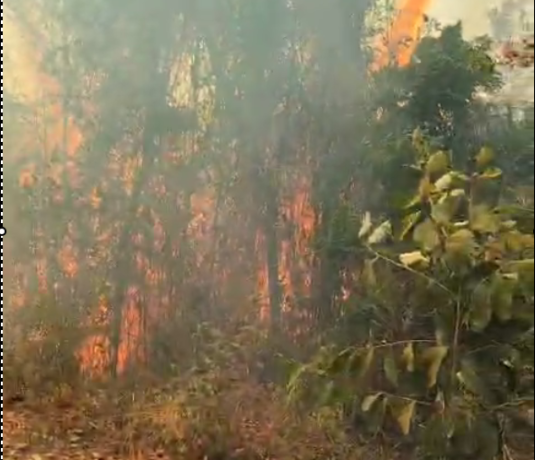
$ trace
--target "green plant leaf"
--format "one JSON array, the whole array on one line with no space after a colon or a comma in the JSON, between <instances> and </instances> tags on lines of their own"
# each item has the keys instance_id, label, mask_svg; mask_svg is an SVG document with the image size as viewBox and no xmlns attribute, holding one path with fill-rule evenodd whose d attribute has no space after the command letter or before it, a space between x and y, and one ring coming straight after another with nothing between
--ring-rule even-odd
<instances>
[{"instance_id":1,"label":"green plant leaf","mask_svg":"<svg viewBox=\"0 0 535 460\"><path fill-rule=\"evenodd\" d=\"M426 169L427 173L431 175L435 175L442 174L446 173L450 165L450 160L449 156L446 152L442 151L435 152L437 153L432 154L428 161L427 160Z\"/></svg>"},{"instance_id":2,"label":"green plant leaf","mask_svg":"<svg viewBox=\"0 0 535 460\"><path fill-rule=\"evenodd\" d=\"M363 399L361 406L361 410L364 412L368 412L372 409L374 405L383 395L384 394L380 392L375 394L368 396Z\"/></svg>"},{"instance_id":3,"label":"green plant leaf","mask_svg":"<svg viewBox=\"0 0 535 460\"><path fill-rule=\"evenodd\" d=\"M402 434L405 436L409 435L411 431L413 419L415 415L416 409L416 401L412 400L403 400L398 397L397 401L391 403L391 407L392 413L400 429Z\"/></svg>"},{"instance_id":4,"label":"green plant leaf","mask_svg":"<svg viewBox=\"0 0 535 460\"><path fill-rule=\"evenodd\" d=\"M424 365L427 366L427 382L428 388L432 388L437 385L438 377L441 368L443 363L449 352L449 348L445 346L436 346L428 348L422 353L421 360Z\"/></svg>"},{"instance_id":5,"label":"green plant leaf","mask_svg":"<svg viewBox=\"0 0 535 460\"><path fill-rule=\"evenodd\" d=\"M402 231L399 238L401 241L405 240L405 239L409 233L413 230L416 224L419 220L422 214L421 211L417 212L409 215L404 218L402 223L403 227Z\"/></svg>"},{"instance_id":6,"label":"green plant leaf","mask_svg":"<svg viewBox=\"0 0 535 460\"><path fill-rule=\"evenodd\" d=\"M424 176L420 182L418 190L418 194L420 198L420 201L424 203L428 201L434 189L434 186L429 177L428 175Z\"/></svg>"},{"instance_id":7,"label":"green plant leaf","mask_svg":"<svg viewBox=\"0 0 535 460\"><path fill-rule=\"evenodd\" d=\"M417 266L421 268L427 268L430 263L430 259L423 255L422 251L413 251L415 252L405 253L399 256L401 263L407 267Z\"/></svg>"},{"instance_id":8,"label":"green plant leaf","mask_svg":"<svg viewBox=\"0 0 535 460\"><path fill-rule=\"evenodd\" d=\"M519 253L527 249L533 249L533 243L534 239L533 235L527 235L515 229L506 233L503 237L504 242L506 249L510 251L515 253Z\"/></svg>"},{"instance_id":9,"label":"green plant leaf","mask_svg":"<svg viewBox=\"0 0 535 460\"><path fill-rule=\"evenodd\" d=\"M449 190L453 187L454 181L454 177L453 173L449 172L440 177L435 183L435 189L439 192L443 192Z\"/></svg>"},{"instance_id":10,"label":"green plant leaf","mask_svg":"<svg viewBox=\"0 0 535 460\"><path fill-rule=\"evenodd\" d=\"M469 319L471 329L477 332L482 332L489 326L493 313L491 299L491 291L487 282L480 282L475 288L471 297L471 305Z\"/></svg>"},{"instance_id":11,"label":"green plant leaf","mask_svg":"<svg viewBox=\"0 0 535 460\"><path fill-rule=\"evenodd\" d=\"M462 385L469 391L473 394L479 396L484 397L488 397L488 391L483 379L478 371L474 365L471 361L464 359L461 364L461 370L456 374L457 378Z\"/></svg>"},{"instance_id":12,"label":"green plant leaf","mask_svg":"<svg viewBox=\"0 0 535 460\"><path fill-rule=\"evenodd\" d=\"M526 290L532 292L534 288L535 268L535 259L523 259L508 262L502 266L502 271L509 273L517 273L519 280L519 284Z\"/></svg>"},{"instance_id":13,"label":"green plant leaf","mask_svg":"<svg viewBox=\"0 0 535 460\"><path fill-rule=\"evenodd\" d=\"M358 235L360 239L368 235L371 231L373 227L373 225L371 215L369 212L366 212L362 220L361 228Z\"/></svg>"},{"instance_id":14,"label":"green plant leaf","mask_svg":"<svg viewBox=\"0 0 535 460\"><path fill-rule=\"evenodd\" d=\"M493 180L501 178L503 176L503 172L500 168L494 167L492 168L487 168L480 176L480 178L488 180Z\"/></svg>"},{"instance_id":15,"label":"green plant leaf","mask_svg":"<svg viewBox=\"0 0 535 460\"><path fill-rule=\"evenodd\" d=\"M420 160L425 156L426 156L429 150L429 144L420 128L416 128L413 132L412 137L412 144L416 151L417 155L417 159Z\"/></svg>"},{"instance_id":16,"label":"green plant leaf","mask_svg":"<svg viewBox=\"0 0 535 460\"><path fill-rule=\"evenodd\" d=\"M306 365L298 364L295 368L291 375L287 385L288 399L290 401L295 401L300 390L301 386L301 382L304 377L308 374L310 370L310 366Z\"/></svg>"},{"instance_id":17,"label":"green plant leaf","mask_svg":"<svg viewBox=\"0 0 535 460\"><path fill-rule=\"evenodd\" d=\"M470 208L470 226L473 231L485 234L492 234L497 233L500 229L500 216L494 212L488 205L477 205Z\"/></svg>"},{"instance_id":18,"label":"green plant leaf","mask_svg":"<svg viewBox=\"0 0 535 460\"><path fill-rule=\"evenodd\" d=\"M507 266L508 271L516 272L520 274L525 274L530 275L534 273L535 263L535 259L526 259L522 260L518 260L509 262Z\"/></svg>"},{"instance_id":19,"label":"green plant leaf","mask_svg":"<svg viewBox=\"0 0 535 460\"><path fill-rule=\"evenodd\" d=\"M415 242L419 244L422 249L427 252L431 252L440 245L440 237L435 225L429 218L416 227L414 231L414 238Z\"/></svg>"},{"instance_id":20,"label":"green plant leaf","mask_svg":"<svg viewBox=\"0 0 535 460\"><path fill-rule=\"evenodd\" d=\"M437 202L432 205L432 216L435 221L443 225L447 225L451 223L457 214L465 195L464 189L456 189L447 194L446 194L440 198Z\"/></svg>"},{"instance_id":21,"label":"green plant leaf","mask_svg":"<svg viewBox=\"0 0 535 460\"><path fill-rule=\"evenodd\" d=\"M368 244L373 245L384 243L392 234L392 225L390 221L386 221L374 230L371 234L368 239Z\"/></svg>"},{"instance_id":22,"label":"green plant leaf","mask_svg":"<svg viewBox=\"0 0 535 460\"><path fill-rule=\"evenodd\" d=\"M374 260L367 259L364 264L363 271L362 275L367 286L373 287L377 285L377 277L374 266L375 264Z\"/></svg>"},{"instance_id":23,"label":"green plant leaf","mask_svg":"<svg viewBox=\"0 0 535 460\"><path fill-rule=\"evenodd\" d=\"M335 382L334 381L330 381L325 384L325 385L321 394L319 397L319 405L322 406L329 405L333 401L336 390Z\"/></svg>"},{"instance_id":24,"label":"green plant leaf","mask_svg":"<svg viewBox=\"0 0 535 460\"><path fill-rule=\"evenodd\" d=\"M399 385L399 374L397 364L393 353L390 349L384 357L383 366L386 378L390 383L396 387Z\"/></svg>"},{"instance_id":25,"label":"green plant leaf","mask_svg":"<svg viewBox=\"0 0 535 460\"><path fill-rule=\"evenodd\" d=\"M418 194L409 201L403 208L405 210L410 210L418 206L420 206L422 201L421 198L420 194Z\"/></svg>"},{"instance_id":26,"label":"green plant leaf","mask_svg":"<svg viewBox=\"0 0 535 460\"><path fill-rule=\"evenodd\" d=\"M492 164L495 158L495 154L493 150L491 148L487 147L482 147L481 149L476 156L476 163L479 169L480 168L485 168Z\"/></svg>"},{"instance_id":27,"label":"green plant leaf","mask_svg":"<svg viewBox=\"0 0 535 460\"><path fill-rule=\"evenodd\" d=\"M450 224L452 219L454 215L454 210L447 196L443 196L438 202L433 204L431 208L431 214L435 222L444 226Z\"/></svg>"},{"instance_id":28,"label":"green plant leaf","mask_svg":"<svg viewBox=\"0 0 535 460\"><path fill-rule=\"evenodd\" d=\"M374 361L375 355L375 348L371 345L367 345L364 351L362 350L357 350L353 358L352 358L354 362L358 362L358 379L363 379L367 375L371 368Z\"/></svg>"},{"instance_id":29,"label":"green plant leaf","mask_svg":"<svg viewBox=\"0 0 535 460\"><path fill-rule=\"evenodd\" d=\"M467 229L460 229L453 233L447 238L445 246L448 254L454 255L458 255L471 256L475 251L477 246L475 236L471 230Z\"/></svg>"},{"instance_id":30,"label":"green plant leaf","mask_svg":"<svg viewBox=\"0 0 535 460\"><path fill-rule=\"evenodd\" d=\"M513 317L513 312L514 298L516 286L516 280L504 276L500 274L498 274L493 277L491 288L491 295L494 314L499 321L504 322L510 321Z\"/></svg>"},{"instance_id":31,"label":"green plant leaf","mask_svg":"<svg viewBox=\"0 0 535 460\"><path fill-rule=\"evenodd\" d=\"M412 342L408 344L407 344L403 350L402 355L402 360L404 364L407 371L411 373L415 371L415 357L414 346Z\"/></svg>"},{"instance_id":32,"label":"green plant leaf","mask_svg":"<svg viewBox=\"0 0 535 460\"><path fill-rule=\"evenodd\" d=\"M325 370L328 375L334 375L338 374L342 372L346 369L348 365L348 361L351 357L353 350L349 348L344 350L337 355L325 366Z\"/></svg>"}]
</instances>

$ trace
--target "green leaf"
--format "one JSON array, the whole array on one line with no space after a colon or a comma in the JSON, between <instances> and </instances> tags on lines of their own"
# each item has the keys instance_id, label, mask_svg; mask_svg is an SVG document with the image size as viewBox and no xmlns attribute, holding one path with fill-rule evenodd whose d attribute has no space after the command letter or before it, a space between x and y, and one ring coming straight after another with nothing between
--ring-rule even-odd
<instances>
[{"instance_id":1,"label":"green leaf","mask_svg":"<svg viewBox=\"0 0 535 460\"><path fill-rule=\"evenodd\" d=\"M367 259L364 263L363 271L363 275L366 285L370 287L373 287L377 285L377 277L374 266L375 264L374 260Z\"/></svg>"},{"instance_id":2,"label":"green leaf","mask_svg":"<svg viewBox=\"0 0 535 460\"><path fill-rule=\"evenodd\" d=\"M502 322L510 321L513 317L513 312L514 298L517 282L514 278L507 277L500 274L497 274L493 279L491 287L491 294L493 309L496 318Z\"/></svg>"},{"instance_id":3,"label":"green leaf","mask_svg":"<svg viewBox=\"0 0 535 460\"><path fill-rule=\"evenodd\" d=\"M447 172L449 168L450 164L450 159L448 154L442 150L431 155L426 165L426 170L428 174L433 175L443 174Z\"/></svg>"},{"instance_id":4,"label":"green leaf","mask_svg":"<svg viewBox=\"0 0 535 460\"><path fill-rule=\"evenodd\" d=\"M359 234L359 238L362 238L366 236L371 232L373 225L371 215L369 212L366 212L362 220L361 228L360 229Z\"/></svg>"},{"instance_id":5,"label":"green leaf","mask_svg":"<svg viewBox=\"0 0 535 460\"><path fill-rule=\"evenodd\" d=\"M480 376L480 374L472 362L468 360L463 360L461 364L461 370L456 374L457 378L462 385L469 391L473 394L476 395L485 397L488 396L488 391L483 379Z\"/></svg>"},{"instance_id":6,"label":"green leaf","mask_svg":"<svg viewBox=\"0 0 535 460\"><path fill-rule=\"evenodd\" d=\"M495 158L495 154L493 150L491 148L487 147L482 147L476 157L476 163L479 169L480 168L485 168L492 164Z\"/></svg>"},{"instance_id":7,"label":"green leaf","mask_svg":"<svg viewBox=\"0 0 535 460\"><path fill-rule=\"evenodd\" d=\"M375 393L377 394L370 395L364 398L361 405L361 410L364 412L368 412L372 409L374 405L383 395L383 393Z\"/></svg>"},{"instance_id":8,"label":"green leaf","mask_svg":"<svg viewBox=\"0 0 535 460\"><path fill-rule=\"evenodd\" d=\"M527 249L533 249L533 235L526 235L521 232L517 230L511 230L504 235L503 238L506 248L510 251L515 253L519 253Z\"/></svg>"},{"instance_id":9,"label":"green leaf","mask_svg":"<svg viewBox=\"0 0 535 460\"><path fill-rule=\"evenodd\" d=\"M427 202L432 193L434 189L434 186L431 181L428 175L424 176L420 182L418 190L418 194L421 202Z\"/></svg>"},{"instance_id":10,"label":"green leaf","mask_svg":"<svg viewBox=\"0 0 535 460\"><path fill-rule=\"evenodd\" d=\"M464 190L460 189L455 189L450 193L441 197L437 203L432 204L432 216L435 221L443 225L449 225L455 217L465 196Z\"/></svg>"},{"instance_id":11,"label":"green leaf","mask_svg":"<svg viewBox=\"0 0 535 460\"><path fill-rule=\"evenodd\" d=\"M407 344L403 350L402 355L402 360L404 364L407 371L411 373L415 371L415 357L414 346L412 342L408 344Z\"/></svg>"},{"instance_id":12,"label":"green leaf","mask_svg":"<svg viewBox=\"0 0 535 460\"><path fill-rule=\"evenodd\" d=\"M429 218L416 227L414 231L414 238L415 242L419 244L422 249L427 252L431 252L440 245L440 237L435 225Z\"/></svg>"},{"instance_id":13,"label":"green leaf","mask_svg":"<svg viewBox=\"0 0 535 460\"><path fill-rule=\"evenodd\" d=\"M287 386L288 398L289 400L293 400L297 399L296 396L299 392L300 388L300 384L304 377L309 373L310 369L310 365L303 365L299 364L294 370L291 375L288 382Z\"/></svg>"},{"instance_id":14,"label":"green leaf","mask_svg":"<svg viewBox=\"0 0 535 460\"><path fill-rule=\"evenodd\" d=\"M463 188L468 184L471 182L471 178L467 175L459 171L451 171L451 173L453 177L454 183L454 187L457 188Z\"/></svg>"},{"instance_id":15,"label":"green leaf","mask_svg":"<svg viewBox=\"0 0 535 460\"><path fill-rule=\"evenodd\" d=\"M460 255L471 256L475 251L477 246L475 236L471 230L467 229L460 229L452 234L447 238L445 246L447 252L453 255Z\"/></svg>"},{"instance_id":16,"label":"green leaf","mask_svg":"<svg viewBox=\"0 0 535 460\"><path fill-rule=\"evenodd\" d=\"M520 285L524 288L532 291L534 287L535 269L535 263L534 259L524 259L522 260L510 261L501 268L508 273L516 273L518 276L520 281Z\"/></svg>"},{"instance_id":17,"label":"green leaf","mask_svg":"<svg viewBox=\"0 0 535 460\"><path fill-rule=\"evenodd\" d=\"M432 204L431 210L431 214L433 219L436 223L444 226L450 224L454 216L455 211L452 206L447 196L443 196L437 203Z\"/></svg>"},{"instance_id":18,"label":"green leaf","mask_svg":"<svg viewBox=\"0 0 535 460\"><path fill-rule=\"evenodd\" d=\"M526 259L522 260L518 260L509 262L507 266L508 271L516 272L520 274L524 274L531 275L534 273L535 263L535 259Z\"/></svg>"},{"instance_id":19,"label":"green leaf","mask_svg":"<svg viewBox=\"0 0 535 460\"><path fill-rule=\"evenodd\" d=\"M391 407L392 413L403 435L406 436L410 434L413 420L415 414L416 408L416 401L412 400L403 400L399 398L396 402L391 402Z\"/></svg>"},{"instance_id":20,"label":"green leaf","mask_svg":"<svg viewBox=\"0 0 535 460\"><path fill-rule=\"evenodd\" d=\"M338 374L342 372L346 369L348 365L348 361L351 357L353 350L349 348L344 350L337 355L332 359L330 361L325 368L325 371L330 375L334 375Z\"/></svg>"},{"instance_id":21,"label":"green leaf","mask_svg":"<svg viewBox=\"0 0 535 460\"><path fill-rule=\"evenodd\" d=\"M492 234L497 233L500 229L500 225L501 223L500 218L488 205L477 205L470 208L470 225L473 231L486 234Z\"/></svg>"},{"instance_id":22,"label":"green leaf","mask_svg":"<svg viewBox=\"0 0 535 460\"><path fill-rule=\"evenodd\" d=\"M421 129L418 128L413 131L412 138L412 144L416 151L418 155L418 159L420 159L426 155L429 149L429 145Z\"/></svg>"},{"instance_id":23,"label":"green leaf","mask_svg":"<svg viewBox=\"0 0 535 460\"><path fill-rule=\"evenodd\" d=\"M357 371L357 379L363 379L367 375L373 363L375 356L375 348L371 345L367 345L365 350L360 349L356 349L350 360L352 364L352 368Z\"/></svg>"},{"instance_id":24,"label":"green leaf","mask_svg":"<svg viewBox=\"0 0 535 460\"><path fill-rule=\"evenodd\" d=\"M503 175L503 171L499 168L496 167L492 168L487 168L479 177L483 179L489 180L493 180L501 178Z\"/></svg>"},{"instance_id":25,"label":"green leaf","mask_svg":"<svg viewBox=\"0 0 535 460\"><path fill-rule=\"evenodd\" d=\"M430 262L429 258L423 255L422 251L413 251L415 252L405 253L399 256L401 263L407 267L417 266L421 268L425 268L429 266Z\"/></svg>"},{"instance_id":26,"label":"green leaf","mask_svg":"<svg viewBox=\"0 0 535 460\"><path fill-rule=\"evenodd\" d=\"M386 378L393 386L397 387L399 383L399 374L397 364L394 356L391 350L384 356L383 366Z\"/></svg>"},{"instance_id":27,"label":"green leaf","mask_svg":"<svg viewBox=\"0 0 535 460\"><path fill-rule=\"evenodd\" d=\"M407 216L403 219L403 228L401 234L399 238L402 241L406 238L408 234L412 231L416 224L419 220L423 212L419 211L418 212L411 214Z\"/></svg>"},{"instance_id":28,"label":"green leaf","mask_svg":"<svg viewBox=\"0 0 535 460\"><path fill-rule=\"evenodd\" d=\"M435 187L438 192L441 192L449 190L453 187L454 181L454 177L453 173L449 172L439 178L435 183Z\"/></svg>"},{"instance_id":29,"label":"green leaf","mask_svg":"<svg viewBox=\"0 0 535 460\"><path fill-rule=\"evenodd\" d=\"M368 239L368 244L373 245L384 243L392 234L392 226L390 221L386 221L377 228L371 234Z\"/></svg>"},{"instance_id":30,"label":"green leaf","mask_svg":"<svg viewBox=\"0 0 535 460\"><path fill-rule=\"evenodd\" d=\"M427 382L428 388L432 388L437 385L438 377L441 368L443 363L449 352L449 348L445 346L437 346L428 348L422 353L421 360L424 365L427 366Z\"/></svg>"},{"instance_id":31,"label":"green leaf","mask_svg":"<svg viewBox=\"0 0 535 460\"><path fill-rule=\"evenodd\" d=\"M421 205L422 201L420 194L418 194L409 201L403 208L405 210L409 210L417 206Z\"/></svg>"},{"instance_id":32,"label":"green leaf","mask_svg":"<svg viewBox=\"0 0 535 460\"><path fill-rule=\"evenodd\" d=\"M482 282L477 285L472 294L471 301L471 306L469 319L471 329L477 332L483 332L488 326L492 318L493 311L491 301L491 291L487 282Z\"/></svg>"},{"instance_id":33,"label":"green leaf","mask_svg":"<svg viewBox=\"0 0 535 460\"><path fill-rule=\"evenodd\" d=\"M334 381L330 381L328 382L327 382L320 396L319 397L319 405L322 406L329 405L333 401L336 390L335 383Z\"/></svg>"}]
</instances>

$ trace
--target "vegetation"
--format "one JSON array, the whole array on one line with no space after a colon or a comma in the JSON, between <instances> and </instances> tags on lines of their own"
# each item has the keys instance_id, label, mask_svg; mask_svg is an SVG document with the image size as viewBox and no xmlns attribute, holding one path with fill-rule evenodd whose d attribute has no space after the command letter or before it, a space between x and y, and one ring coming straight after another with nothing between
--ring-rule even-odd
<instances>
[{"instance_id":1,"label":"vegetation","mask_svg":"<svg viewBox=\"0 0 535 460\"><path fill-rule=\"evenodd\" d=\"M415 429L415 440L423 458L474 458L491 460L507 449L507 416L529 425L528 410L533 402L533 303L534 239L532 229L527 234L515 217L518 209L496 201L490 192L502 175L502 171L491 165L493 153L485 147L476 155L472 170L466 173L452 169L450 156L444 151L433 151L417 131L413 140L418 163L411 167L420 175L416 196L405 206L395 225L389 220L374 228L370 215L366 214L359 235L372 258L365 261L366 276L376 304L367 312L357 311L357 321L368 326L356 344L335 353L324 350L312 364L299 368L290 383L290 391L295 394L304 378L311 374L327 383L321 396L314 399L323 403L351 404L354 421L368 414L375 430L380 430L387 416L397 422L401 434L407 436ZM384 281L391 283L399 278L407 280L388 296L384 296ZM394 301L401 291L403 301Z\"/></svg>"},{"instance_id":2,"label":"vegetation","mask_svg":"<svg viewBox=\"0 0 535 460\"><path fill-rule=\"evenodd\" d=\"M422 37L408 66L391 65L371 74L367 70L374 57L373 2L269 1L140 2L20 1L7 3L11 18L35 51L35 84L8 87L6 98L6 328L5 367L7 433L6 458L20 458L34 448L58 450L57 456L79 452L135 458L234 459L459 459L532 458L534 325L533 148L533 104L512 107L491 98L501 87L500 68L491 54L492 40L464 41L460 23ZM18 430L22 416L38 438Z\"/></svg>"}]
</instances>

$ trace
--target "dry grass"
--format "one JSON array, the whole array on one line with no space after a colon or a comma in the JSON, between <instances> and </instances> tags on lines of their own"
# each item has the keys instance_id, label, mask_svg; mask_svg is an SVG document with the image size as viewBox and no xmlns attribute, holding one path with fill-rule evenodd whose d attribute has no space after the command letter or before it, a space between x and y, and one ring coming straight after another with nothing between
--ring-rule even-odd
<instances>
[{"instance_id":1,"label":"dry grass","mask_svg":"<svg viewBox=\"0 0 535 460\"><path fill-rule=\"evenodd\" d=\"M284 388L259 383L249 365L258 355L258 350L270 347L250 331L242 336L232 335L232 341L220 336L221 342L205 349L209 356L199 360L208 364L203 372L196 370L183 371L176 377L163 380L136 371L121 382L108 383L104 385L86 381L73 369L71 356L61 359L66 348L56 348L52 340L31 343L24 341L5 350L4 380L6 384L4 398L4 457L11 460L50 458L92 458L130 460L152 459L207 460L407 460L407 456L389 449L382 444L363 447L347 436L342 417L333 409L304 414L289 406ZM526 454L512 453L510 460L534 460L531 443ZM25 396L25 402L10 405L9 401L20 394Z\"/></svg>"}]
</instances>

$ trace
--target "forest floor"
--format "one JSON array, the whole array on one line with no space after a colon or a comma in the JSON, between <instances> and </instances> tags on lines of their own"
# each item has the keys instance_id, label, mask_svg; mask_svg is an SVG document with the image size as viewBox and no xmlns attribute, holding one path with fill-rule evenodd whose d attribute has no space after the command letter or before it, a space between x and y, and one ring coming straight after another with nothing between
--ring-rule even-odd
<instances>
[{"instance_id":1,"label":"forest floor","mask_svg":"<svg viewBox=\"0 0 535 460\"><path fill-rule=\"evenodd\" d=\"M331 431L329 419L293 422L286 407L279 404L269 390L240 384L248 389L236 391L229 389L216 395L184 398L176 388L165 388L132 392L125 389L71 391L65 390L47 398L31 396L4 399L3 414L3 458L7 460L57 460L68 459L91 460L339 460L407 460L407 455L379 446L356 447L354 443L345 444L339 425ZM534 460L531 447L522 454L516 453L506 460ZM217 450L212 449L215 444L220 446Z\"/></svg>"},{"instance_id":2,"label":"forest floor","mask_svg":"<svg viewBox=\"0 0 535 460\"><path fill-rule=\"evenodd\" d=\"M154 448L150 441L144 446L142 442L144 435L135 440L122 429L119 420L123 419L120 410L114 414L109 408L97 407L88 403L89 399L82 404L69 404L54 402L31 403L24 401L8 403L3 410L3 458L7 460L57 460L68 459L91 460L226 460L230 459L251 460L249 455L228 457L224 455L209 456L202 454L193 456L189 455L171 454L162 449ZM510 457L515 460L533 460L533 456L526 454ZM269 460L289 460L286 458L265 457ZM360 456L350 458L366 459L372 457ZM394 454L383 458L394 459Z\"/></svg>"},{"instance_id":3,"label":"forest floor","mask_svg":"<svg viewBox=\"0 0 535 460\"><path fill-rule=\"evenodd\" d=\"M59 460L63 459L112 460L170 459L163 452L149 449L132 452L126 452L122 433L114 425L114 418L104 411L98 413L85 407L80 407L65 405L43 404L38 405L21 402L14 404L10 404L3 409L3 458L7 460Z\"/></svg>"}]
</instances>

